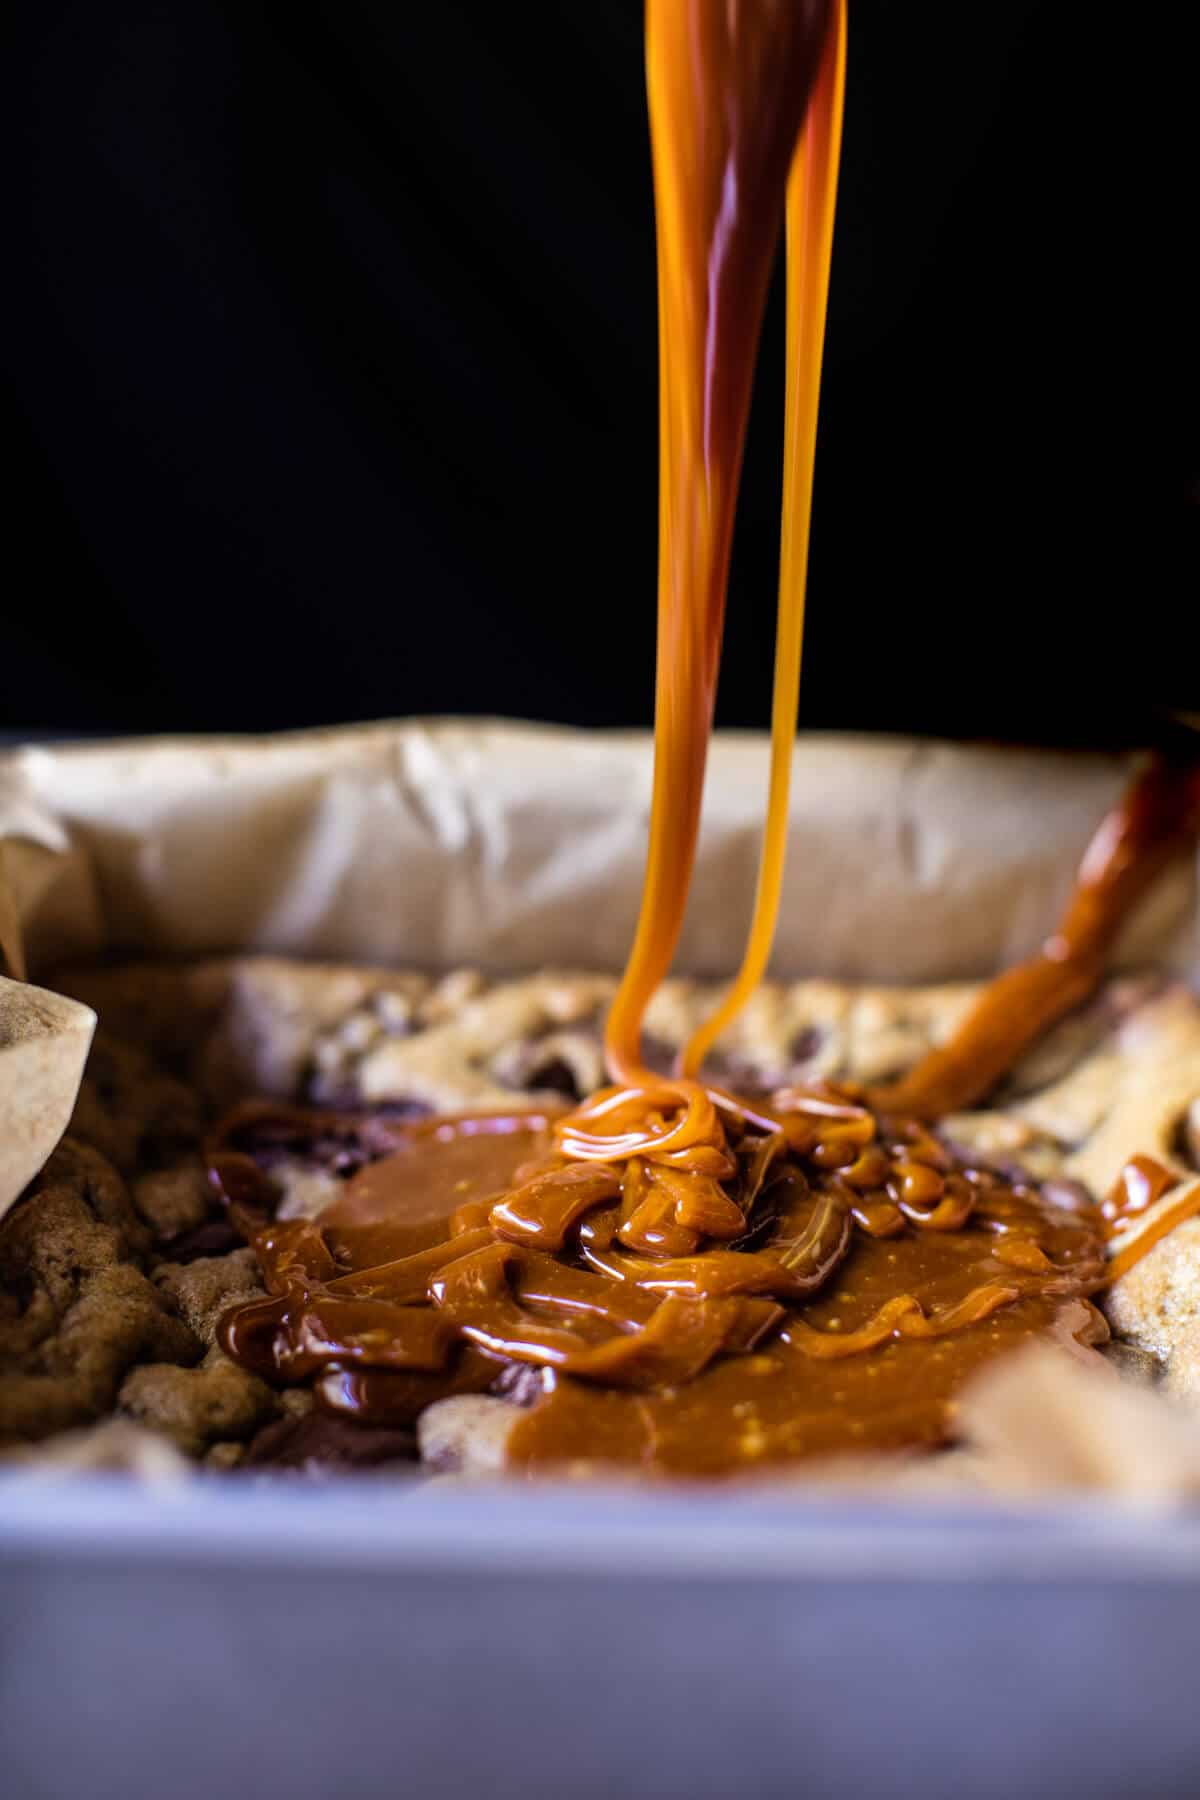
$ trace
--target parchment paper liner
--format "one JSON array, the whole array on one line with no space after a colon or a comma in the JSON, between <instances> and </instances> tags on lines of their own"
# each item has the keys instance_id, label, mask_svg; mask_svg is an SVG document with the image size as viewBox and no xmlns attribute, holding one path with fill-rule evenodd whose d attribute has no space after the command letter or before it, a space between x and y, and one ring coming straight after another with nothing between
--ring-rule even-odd
<instances>
[{"instance_id":1,"label":"parchment paper liner","mask_svg":"<svg viewBox=\"0 0 1200 1800\"><path fill-rule=\"evenodd\" d=\"M31 970L114 953L180 956L256 950L361 962L517 972L539 967L619 968L631 935L643 861L651 768L648 736L446 721L381 725L258 739L200 739L13 751L0 758L0 944L12 969L26 956ZM773 973L909 983L983 976L1036 948L1066 896L1084 844L1129 777L1127 758L968 747L901 739L811 736L797 742L787 884ZM971 1452L899 1481L920 1490L962 1480L1026 1490L1063 1483L1171 1497L1193 1493L1200 1477L1196 1427L1161 1399L1043 1354L995 1369L963 1403ZM696 888L677 963L682 972L718 978L736 966L751 903L766 775L765 739L729 733L713 749ZM4 983L0 1019L0 1124L17 1124L9 1162L0 1161L0 1207L34 1173L66 1125L95 1019L75 1003ZM1200 967L1197 859L1190 856L1172 867L1122 936L1113 966L1156 965L1195 981Z\"/></svg>"},{"instance_id":2,"label":"parchment paper liner","mask_svg":"<svg viewBox=\"0 0 1200 1800\"><path fill-rule=\"evenodd\" d=\"M254 739L202 739L18 750L0 758L0 830L31 971L116 950L147 955L257 950L362 962L517 972L548 966L618 970L631 937L644 858L651 772L648 736L453 722L382 725ZM1128 777L1128 758L966 747L894 738L808 735L796 745L787 881L773 973L905 983L985 976L1037 947L1066 894L1083 846ZM681 973L722 978L737 965L752 897L767 771L765 739L755 734L719 735L711 757L696 892L677 961ZM1185 973L1199 969L1196 862L1182 861L1158 887L1119 946L1118 964L1157 963Z\"/></svg>"},{"instance_id":3,"label":"parchment paper liner","mask_svg":"<svg viewBox=\"0 0 1200 1800\"><path fill-rule=\"evenodd\" d=\"M0 1217L39 1171L58 1142L71 1115L96 1022L95 1013L80 1003L50 992L0 977Z\"/></svg>"}]
</instances>

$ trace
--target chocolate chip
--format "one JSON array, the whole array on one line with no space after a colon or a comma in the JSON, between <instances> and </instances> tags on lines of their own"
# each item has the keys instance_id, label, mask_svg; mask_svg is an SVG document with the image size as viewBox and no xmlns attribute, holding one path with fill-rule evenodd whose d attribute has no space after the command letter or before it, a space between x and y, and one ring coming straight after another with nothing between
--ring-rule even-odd
<instances>
[{"instance_id":1,"label":"chocolate chip","mask_svg":"<svg viewBox=\"0 0 1200 1800\"><path fill-rule=\"evenodd\" d=\"M1176 1158L1188 1168L1200 1171L1200 1099L1196 1099L1179 1121L1171 1143L1171 1149Z\"/></svg>"},{"instance_id":2,"label":"chocolate chip","mask_svg":"<svg viewBox=\"0 0 1200 1800\"><path fill-rule=\"evenodd\" d=\"M315 1107L340 1114L397 1121L411 1121L430 1116L433 1109L427 1104L414 1098L401 1096L367 1105L363 1102L361 1091L356 1082L317 1077L309 1086L305 1098Z\"/></svg>"},{"instance_id":3,"label":"chocolate chip","mask_svg":"<svg viewBox=\"0 0 1200 1800\"><path fill-rule=\"evenodd\" d=\"M246 1228L252 1228L273 1218L282 1198L282 1192L254 1161L239 1150L218 1150L218 1154L209 1158L209 1185L221 1204Z\"/></svg>"},{"instance_id":4,"label":"chocolate chip","mask_svg":"<svg viewBox=\"0 0 1200 1800\"><path fill-rule=\"evenodd\" d=\"M365 1167L368 1159L364 1151L341 1149L333 1156L331 1164L332 1172L344 1179L348 1179Z\"/></svg>"},{"instance_id":5,"label":"chocolate chip","mask_svg":"<svg viewBox=\"0 0 1200 1800\"><path fill-rule=\"evenodd\" d=\"M967 1178L1004 1176L1008 1180L1023 1178L1027 1172L1017 1158L1000 1154L989 1156L983 1154L977 1146L963 1141L944 1131L934 1128L931 1133L935 1141L958 1163L963 1165Z\"/></svg>"},{"instance_id":6,"label":"chocolate chip","mask_svg":"<svg viewBox=\"0 0 1200 1800\"><path fill-rule=\"evenodd\" d=\"M1063 1210L1076 1213L1096 1210L1096 1202L1088 1188L1081 1181L1065 1178L1053 1178L1040 1183L1040 1195L1046 1202Z\"/></svg>"},{"instance_id":7,"label":"chocolate chip","mask_svg":"<svg viewBox=\"0 0 1200 1800\"><path fill-rule=\"evenodd\" d=\"M651 1072L664 1076L670 1076L673 1071L678 1048L652 1033L647 1032L642 1034L641 1049L642 1061Z\"/></svg>"},{"instance_id":8,"label":"chocolate chip","mask_svg":"<svg viewBox=\"0 0 1200 1800\"><path fill-rule=\"evenodd\" d=\"M400 1099L338 1115L325 1111L305 1112L299 1109L256 1117L238 1125L229 1135L228 1143L268 1173L283 1161L298 1162L346 1177L396 1148L396 1137L390 1127L426 1117L431 1110L420 1102Z\"/></svg>"},{"instance_id":9,"label":"chocolate chip","mask_svg":"<svg viewBox=\"0 0 1200 1800\"><path fill-rule=\"evenodd\" d=\"M744 1057L718 1050L711 1053L705 1061L702 1073L708 1079L745 1097L760 1097L786 1084L788 1076L780 1072L767 1072ZM668 1077L674 1074L678 1048L652 1033L643 1033L641 1048L642 1061L653 1073Z\"/></svg>"},{"instance_id":10,"label":"chocolate chip","mask_svg":"<svg viewBox=\"0 0 1200 1800\"><path fill-rule=\"evenodd\" d=\"M209 1181L219 1201L248 1226L255 1226L273 1217L282 1194L260 1166L248 1155L237 1151L220 1151L211 1157L209 1163Z\"/></svg>"},{"instance_id":11,"label":"chocolate chip","mask_svg":"<svg viewBox=\"0 0 1200 1800\"><path fill-rule=\"evenodd\" d=\"M241 1247L245 1241L225 1218L211 1220L200 1226L184 1232L160 1246L160 1253L164 1259L174 1263L186 1264L201 1258L221 1256Z\"/></svg>"},{"instance_id":12,"label":"chocolate chip","mask_svg":"<svg viewBox=\"0 0 1200 1800\"><path fill-rule=\"evenodd\" d=\"M575 1101L582 1099L574 1072L563 1057L554 1057L541 1064L533 1067L524 1085L530 1091L553 1091Z\"/></svg>"},{"instance_id":13,"label":"chocolate chip","mask_svg":"<svg viewBox=\"0 0 1200 1800\"><path fill-rule=\"evenodd\" d=\"M399 1462L414 1463L417 1453L415 1432L406 1428L368 1426L314 1412L297 1419L280 1420L259 1431L249 1445L243 1466L297 1471L316 1475L352 1468L375 1467Z\"/></svg>"},{"instance_id":14,"label":"chocolate chip","mask_svg":"<svg viewBox=\"0 0 1200 1800\"><path fill-rule=\"evenodd\" d=\"M705 1061L702 1073L708 1080L747 1099L764 1098L770 1093L787 1084L787 1077L781 1073L777 1074L769 1073L743 1057L718 1051L711 1054Z\"/></svg>"},{"instance_id":15,"label":"chocolate chip","mask_svg":"<svg viewBox=\"0 0 1200 1800\"><path fill-rule=\"evenodd\" d=\"M810 1024L795 1034L788 1047L788 1054L794 1063L803 1065L811 1061L819 1052L825 1042L826 1034L819 1026Z\"/></svg>"}]
</instances>

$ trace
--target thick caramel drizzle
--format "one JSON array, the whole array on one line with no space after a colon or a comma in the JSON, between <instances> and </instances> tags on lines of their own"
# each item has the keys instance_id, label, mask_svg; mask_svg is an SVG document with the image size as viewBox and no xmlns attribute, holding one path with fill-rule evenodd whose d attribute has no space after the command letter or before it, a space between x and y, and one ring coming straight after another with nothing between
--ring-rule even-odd
<instances>
[{"instance_id":1,"label":"thick caramel drizzle","mask_svg":"<svg viewBox=\"0 0 1200 1800\"><path fill-rule=\"evenodd\" d=\"M660 373L660 541L654 780L646 871L635 941L607 1025L606 1048L611 1077L635 1090L645 1078L639 1038L647 1002L670 968L681 928L693 866L719 659L730 546L754 361L769 276L788 200L789 371L785 453L785 524L779 600L771 787L756 913L745 965L716 1030L745 999L769 953L781 877L798 679L817 400L829 269L844 65L845 0L759 0L755 5L719 6L708 0L649 0L646 16L647 73L654 165L658 249ZM698 1066L703 1047L682 1059L688 1073Z\"/></svg>"},{"instance_id":2,"label":"thick caramel drizzle","mask_svg":"<svg viewBox=\"0 0 1200 1800\"><path fill-rule=\"evenodd\" d=\"M846 20L844 0L834 7L809 108L788 181L786 209L787 313L784 471L779 595L777 616L769 789L754 910L744 960L726 997L681 1052L680 1073L695 1077L712 1045L749 1000L766 973L777 924L786 855L792 751L798 707L819 399L831 259L845 80Z\"/></svg>"},{"instance_id":3,"label":"thick caramel drizzle","mask_svg":"<svg viewBox=\"0 0 1200 1800\"><path fill-rule=\"evenodd\" d=\"M1008 970L991 983L948 1044L931 1052L901 1081L872 1091L873 1103L932 1119L970 1106L980 1099L1045 1029L1087 998L1101 979L1106 955L1129 912L1153 884L1168 859L1200 825L1200 769L1154 760L1100 825L1086 851L1068 905L1057 928L1037 957Z\"/></svg>"},{"instance_id":4,"label":"thick caramel drizzle","mask_svg":"<svg viewBox=\"0 0 1200 1800\"><path fill-rule=\"evenodd\" d=\"M1179 1185L1184 1176L1147 1155L1136 1154L1128 1161L1101 1207L1110 1238L1122 1237L1129 1228L1136 1228L1135 1234L1109 1257L1106 1274L1110 1284L1120 1279L1180 1224L1200 1214L1200 1180L1189 1182L1186 1191L1139 1225L1146 1216Z\"/></svg>"}]
</instances>

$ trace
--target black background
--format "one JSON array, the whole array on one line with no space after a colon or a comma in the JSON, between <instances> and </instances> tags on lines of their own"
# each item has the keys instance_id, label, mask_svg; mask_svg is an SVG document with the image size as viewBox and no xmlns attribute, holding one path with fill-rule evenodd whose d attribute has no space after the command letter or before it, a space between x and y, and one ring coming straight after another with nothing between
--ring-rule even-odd
<instances>
[{"instance_id":1,"label":"black background","mask_svg":"<svg viewBox=\"0 0 1200 1800\"><path fill-rule=\"evenodd\" d=\"M656 533L656 366L652 204L637 0L239 5L26 0L3 60L7 608L0 724L51 730L256 729L416 712L472 711L610 724L649 721ZM1191 250L1197 172L1192 7L852 0L847 129L824 394L803 717L807 723L1047 740L1139 738L1156 707L1200 707L1195 583L1200 441ZM758 382L730 601L720 720L765 724L776 572L782 378L780 294L774 295Z\"/></svg>"}]
</instances>

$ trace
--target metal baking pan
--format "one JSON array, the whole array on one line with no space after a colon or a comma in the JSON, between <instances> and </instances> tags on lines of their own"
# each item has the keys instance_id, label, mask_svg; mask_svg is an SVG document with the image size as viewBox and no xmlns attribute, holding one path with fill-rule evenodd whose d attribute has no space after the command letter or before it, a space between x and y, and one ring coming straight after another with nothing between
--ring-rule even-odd
<instances>
[{"instance_id":1,"label":"metal baking pan","mask_svg":"<svg viewBox=\"0 0 1200 1800\"><path fill-rule=\"evenodd\" d=\"M1193 1794L1200 1779L1200 1714L1191 1693L1200 1639L1200 1523L1081 1504L1037 1512L911 1510L778 1492L497 1490L367 1482L312 1488L291 1482L136 1490L112 1477L56 1482L30 1477L0 1480L0 1725L5 1793L13 1796L286 1795L291 1800L447 1795L532 1800L624 1794L698 1800L748 1795L1048 1797Z\"/></svg>"}]
</instances>

